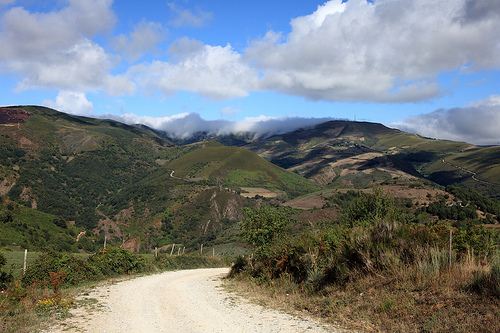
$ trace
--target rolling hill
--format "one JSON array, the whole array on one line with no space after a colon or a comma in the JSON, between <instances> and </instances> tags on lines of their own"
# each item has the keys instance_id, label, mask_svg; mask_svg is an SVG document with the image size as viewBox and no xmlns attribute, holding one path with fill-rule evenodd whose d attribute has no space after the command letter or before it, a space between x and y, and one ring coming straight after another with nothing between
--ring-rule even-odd
<instances>
[{"instance_id":1,"label":"rolling hill","mask_svg":"<svg viewBox=\"0 0 500 333\"><path fill-rule=\"evenodd\" d=\"M245 149L225 146L221 144L213 142L201 144L187 153L168 163L166 167L175 171L176 176L194 180L210 180L214 182L218 182L222 185L235 188L242 187L260 187L274 190L278 190L294 196L317 190L318 186L298 175L284 170L269 162L250 151Z\"/></svg>"},{"instance_id":2,"label":"rolling hill","mask_svg":"<svg viewBox=\"0 0 500 333\"><path fill-rule=\"evenodd\" d=\"M389 128L381 124L362 122L342 121L324 122L316 126L270 137L250 143L244 147L254 151L275 164L311 179L324 186L345 188L349 187L362 188L394 181L403 183L416 182L425 184L436 183L440 185L461 184L475 189L492 196L500 194L500 147L480 147L466 143L431 139Z\"/></svg>"},{"instance_id":3,"label":"rolling hill","mask_svg":"<svg viewBox=\"0 0 500 333\"><path fill-rule=\"evenodd\" d=\"M104 238L134 250L150 248L174 242L193 243L213 239L241 217L241 207L252 204L238 194L239 188L257 186L280 192L286 198L319 189L315 184L294 173L283 170L250 151L213 143L200 143L178 146L157 132L145 126L130 126L115 121L73 116L42 107L30 106L0 108L0 196L32 211L49 214L47 218L37 218L41 227L47 225L48 221L63 221L62 225L73 225L76 231L87 231L85 238L77 245L81 248L101 244ZM25 242L26 237L7 228L13 245ZM44 248L47 244L37 237L31 246ZM75 234L64 241L74 244ZM198 213L188 214L193 207L198 207ZM36 232L28 228L25 233L32 235ZM171 176L171 170L175 170L177 178ZM57 228L52 232L58 234Z\"/></svg>"},{"instance_id":4,"label":"rolling hill","mask_svg":"<svg viewBox=\"0 0 500 333\"><path fill-rule=\"evenodd\" d=\"M0 229L5 237L0 239L2 245L30 244L35 250L55 243L57 248L90 249L100 246L104 238L131 250L145 250L179 242L195 248L201 243L237 242L237 225L243 208L257 205L263 200L294 207L321 208L337 190L372 188L377 185L396 195L425 203L427 194L444 195L437 185L460 184L495 197L499 194L500 147L479 147L464 143L425 138L373 123L341 121L332 121L271 137L256 139L250 133L216 137L201 134L182 142L168 138L166 134L143 125L127 125L111 120L72 116L43 107L19 106L0 108L0 195L3 201L1 212L10 215ZM75 244L76 235L84 231L85 236ZM11 212L6 208L9 202L18 207Z\"/></svg>"}]
</instances>

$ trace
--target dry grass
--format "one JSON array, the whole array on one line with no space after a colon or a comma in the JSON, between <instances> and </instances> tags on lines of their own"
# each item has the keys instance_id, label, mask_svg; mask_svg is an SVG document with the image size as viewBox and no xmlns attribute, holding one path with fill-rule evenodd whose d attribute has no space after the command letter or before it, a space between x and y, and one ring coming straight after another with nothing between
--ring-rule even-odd
<instances>
[{"instance_id":1,"label":"dry grass","mask_svg":"<svg viewBox=\"0 0 500 333\"><path fill-rule=\"evenodd\" d=\"M500 301L497 297L480 295L467 291L467 287L478 272L488 272L491 268L470 255L453 265L451 269L447 265L447 256L439 251L435 251L432 262L409 267L405 270L391 270L383 275L369 275L361 276L344 286L331 286L318 293L312 293L295 283L285 275L274 281L261 283L257 280L243 276L227 282L227 287L259 302L290 312L305 312L330 323L358 331L367 332L500 332Z\"/></svg>"},{"instance_id":2,"label":"dry grass","mask_svg":"<svg viewBox=\"0 0 500 333\"><path fill-rule=\"evenodd\" d=\"M275 198L281 196L283 196L283 192L273 191L268 189L255 187L241 187L241 191L240 195L246 198L254 198L258 196L260 196L266 198Z\"/></svg>"},{"instance_id":3,"label":"dry grass","mask_svg":"<svg viewBox=\"0 0 500 333\"><path fill-rule=\"evenodd\" d=\"M19 285L11 287L8 291L4 292L0 295L0 332L24 333L37 331L45 327L46 324L56 319L62 319L69 315L69 310L73 304L74 295L72 292L56 293L49 288L34 284L24 289Z\"/></svg>"}]
</instances>

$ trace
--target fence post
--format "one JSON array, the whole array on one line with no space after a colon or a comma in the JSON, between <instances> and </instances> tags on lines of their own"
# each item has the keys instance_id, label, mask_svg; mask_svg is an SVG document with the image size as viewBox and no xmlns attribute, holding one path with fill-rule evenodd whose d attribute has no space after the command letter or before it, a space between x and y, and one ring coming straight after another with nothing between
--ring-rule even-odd
<instances>
[{"instance_id":1,"label":"fence post","mask_svg":"<svg viewBox=\"0 0 500 333\"><path fill-rule=\"evenodd\" d=\"M24 254L23 269L23 277L26 273L27 267L27 249L25 249Z\"/></svg>"},{"instance_id":2,"label":"fence post","mask_svg":"<svg viewBox=\"0 0 500 333\"><path fill-rule=\"evenodd\" d=\"M184 245L182 252L183 256L185 253L185 247Z\"/></svg>"},{"instance_id":3,"label":"fence post","mask_svg":"<svg viewBox=\"0 0 500 333\"><path fill-rule=\"evenodd\" d=\"M178 252L177 254L179 257L180 253L181 249L182 248L178 247Z\"/></svg>"},{"instance_id":4,"label":"fence post","mask_svg":"<svg viewBox=\"0 0 500 333\"><path fill-rule=\"evenodd\" d=\"M173 253L175 246L175 242L172 246L170 255L171 255L172 257Z\"/></svg>"},{"instance_id":5,"label":"fence post","mask_svg":"<svg viewBox=\"0 0 500 333\"><path fill-rule=\"evenodd\" d=\"M158 256L158 249L159 248L155 247L155 258L159 257Z\"/></svg>"},{"instance_id":6,"label":"fence post","mask_svg":"<svg viewBox=\"0 0 500 333\"><path fill-rule=\"evenodd\" d=\"M212 252L212 257L215 257L215 247L213 247L213 252L212 250L213 254Z\"/></svg>"},{"instance_id":7,"label":"fence post","mask_svg":"<svg viewBox=\"0 0 500 333\"><path fill-rule=\"evenodd\" d=\"M201 244L200 249L200 253L202 256L203 252L203 244Z\"/></svg>"},{"instance_id":8,"label":"fence post","mask_svg":"<svg viewBox=\"0 0 500 333\"><path fill-rule=\"evenodd\" d=\"M107 243L107 238L105 234L104 237L104 241L103 248L106 249Z\"/></svg>"}]
</instances>

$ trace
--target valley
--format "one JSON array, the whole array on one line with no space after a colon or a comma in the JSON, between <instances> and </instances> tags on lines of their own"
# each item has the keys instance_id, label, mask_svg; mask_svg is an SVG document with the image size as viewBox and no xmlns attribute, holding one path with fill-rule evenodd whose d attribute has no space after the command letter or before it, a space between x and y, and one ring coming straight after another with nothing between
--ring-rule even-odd
<instances>
[{"instance_id":1,"label":"valley","mask_svg":"<svg viewBox=\"0 0 500 333\"><path fill-rule=\"evenodd\" d=\"M112 277L187 268L232 266L229 275L231 289L283 311L321 318L329 325L363 331L413 331L431 327L438 332L448 327L465 332L485 322L493 333L497 327L491 319L499 305L497 284L500 203L499 196L500 148L426 138L374 123L335 120L279 134L259 136L248 133L225 135L198 133L184 141L143 125L128 125L112 120L73 116L39 106L0 107L0 249L7 254L0 277L7 283L17 283L22 293L0 297L0 305L18 313L1 319L10 327L16 327L17 319L26 316L34 321L22 329L40 325L40 309L49 309L45 315L53 319L72 309L75 297L70 290L59 295L57 283L52 295L35 286L57 282L71 290L83 284ZM119 293L111 308L111 320L119 320L118 311L127 307ZM150 301L163 310L168 303L160 296L138 302L139 309ZM21 272L20 259L25 248L31 255L25 277ZM429 308L440 307L433 318L429 320ZM143 322L134 319L126 325L137 328ZM175 274L166 273L150 277L151 281ZM468 320L457 324L456 318L467 316ZM476 304L475 312L468 313L472 303ZM296 322L283 319L285 327ZM201 319L198 325L213 325ZM8 295L18 289L9 287Z\"/></svg>"},{"instance_id":2,"label":"valley","mask_svg":"<svg viewBox=\"0 0 500 333\"><path fill-rule=\"evenodd\" d=\"M302 209L324 209L331 195L351 190L366 190L379 187L391 195L412 200L413 204L423 207L445 195L445 186L460 185L496 199L500 191L496 181L500 172L500 147L479 147L464 143L430 139L388 128L380 124L362 122L332 121L282 134L253 138L250 133L215 137L201 133L195 136L202 140L179 143L165 133L142 126L125 125L115 121L72 116L42 107L28 106L1 108L1 150L2 162L0 166L3 219L15 220L13 224L2 224L1 246L29 247L36 250L47 248L90 251L98 248L104 239L134 251L147 251L173 243L183 244L194 250L201 244L238 244L237 225L244 207L254 207L266 202ZM46 242L39 237L44 233L58 239ZM84 236L75 242L76 236L83 232Z\"/></svg>"},{"instance_id":3,"label":"valley","mask_svg":"<svg viewBox=\"0 0 500 333\"><path fill-rule=\"evenodd\" d=\"M236 1L0 0L0 333L67 332L347 332L500 333L500 53L500 0L342 0Z\"/></svg>"}]
</instances>

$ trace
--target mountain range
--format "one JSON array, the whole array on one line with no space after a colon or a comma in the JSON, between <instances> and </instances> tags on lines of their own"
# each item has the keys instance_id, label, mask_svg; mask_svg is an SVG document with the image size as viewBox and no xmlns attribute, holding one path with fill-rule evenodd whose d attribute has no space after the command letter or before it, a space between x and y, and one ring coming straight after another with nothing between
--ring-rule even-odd
<instances>
[{"instance_id":1,"label":"mountain range","mask_svg":"<svg viewBox=\"0 0 500 333\"><path fill-rule=\"evenodd\" d=\"M178 243L194 249L202 243L232 244L231 248L239 248L237 221L241 220L243 207L259 206L263 201L304 210L299 217L317 210L325 210L329 194L352 189L365 190L379 186L397 196L407 197L421 205L427 204L432 196L445 195L445 186L456 185L475 191L488 198L498 199L500 194L500 146L483 147L461 142L431 139L393 129L376 123L335 120L277 135L257 136L252 133L221 135L199 133L182 140L143 125L127 125L117 121L75 116L38 106L0 107L0 195L2 199L0 214L0 245L63 248L69 250L92 250L104 239L136 251Z\"/></svg>"}]
</instances>

